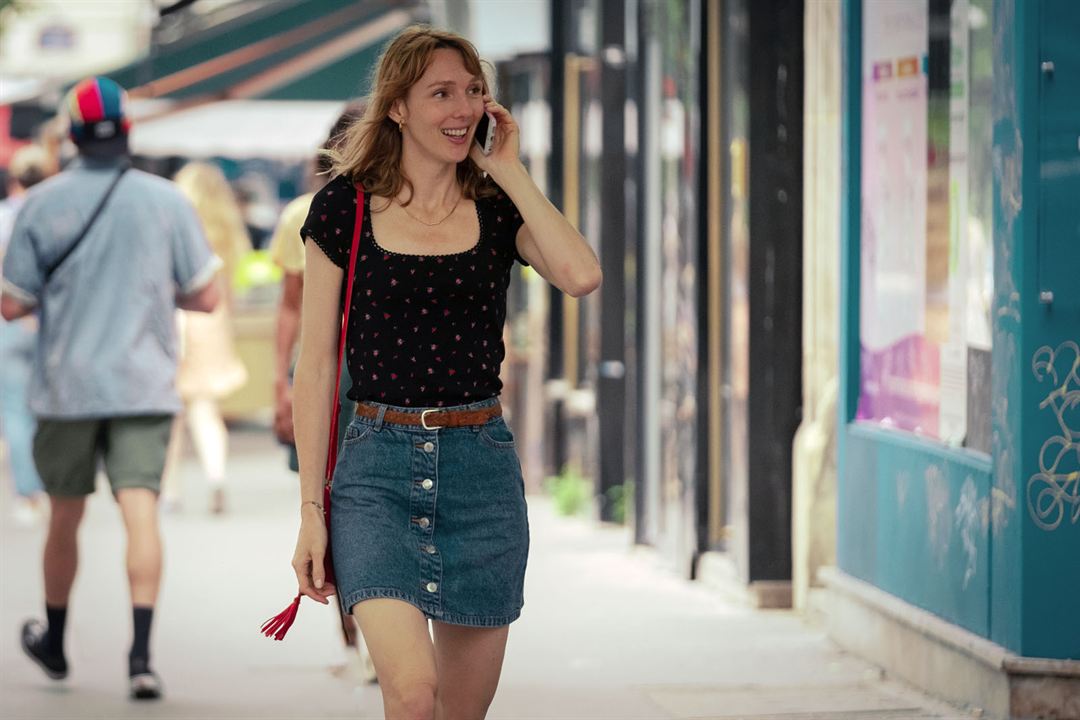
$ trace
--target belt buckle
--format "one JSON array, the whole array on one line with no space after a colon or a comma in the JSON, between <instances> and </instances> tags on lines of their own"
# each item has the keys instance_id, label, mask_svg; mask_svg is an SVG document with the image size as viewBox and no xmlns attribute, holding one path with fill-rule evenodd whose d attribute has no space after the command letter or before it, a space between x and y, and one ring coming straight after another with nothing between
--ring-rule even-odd
<instances>
[{"instance_id":1,"label":"belt buckle","mask_svg":"<svg viewBox=\"0 0 1080 720\"><path fill-rule=\"evenodd\" d=\"M428 413L437 412L441 412L441 409L428 409L421 412L421 423L422 427L426 430L435 430L443 428L445 426L429 426L427 423L427 417Z\"/></svg>"}]
</instances>

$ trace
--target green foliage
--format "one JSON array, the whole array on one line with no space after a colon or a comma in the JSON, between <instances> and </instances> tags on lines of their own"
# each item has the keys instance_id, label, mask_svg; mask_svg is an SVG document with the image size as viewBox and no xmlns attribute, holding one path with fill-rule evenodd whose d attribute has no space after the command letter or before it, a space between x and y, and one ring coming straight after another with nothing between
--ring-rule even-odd
<instances>
[{"instance_id":1,"label":"green foliage","mask_svg":"<svg viewBox=\"0 0 1080 720\"><path fill-rule=\"evenodd\" d=\"M611 522L621 524L625 524L627 520L627 509L633 507L634 489L633 483L628 483L611 487L606 492L606 502L609 509Z\"/></svg>"},{"instance_id":2,"label":"green foliage","mask_svg":"<svg viewBox=\"0 0 1080 720\"><path fill-rule=\"evenodd\" d=\"M573 468L565 467L560 475L546 478L544 485L547 492L553 498L557 512L562 515L571 516L581 514L587 507L592 495L592 483Z\"/></svg>"}]
</instances>

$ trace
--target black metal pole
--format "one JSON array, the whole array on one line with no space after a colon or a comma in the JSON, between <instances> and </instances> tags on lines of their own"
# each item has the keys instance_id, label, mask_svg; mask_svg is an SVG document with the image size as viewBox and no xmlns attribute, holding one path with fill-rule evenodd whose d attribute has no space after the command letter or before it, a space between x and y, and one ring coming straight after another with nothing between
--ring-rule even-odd
<instances>
[{"instance_id":1,"label":"black metal pole","mask_svg":"<svg viewBox=\"0 0 1080 720\"><path fill-rule=\"evenodd\" d=\"M600 224L600 258L605 280L600 293L600 362L597 385L600 452L597 491L601 499L600 512L602 520L613 520L612 490L623 486L625 479L624 455L626 390L625 325L626 284L625 280L626 228L625 182L626 176L625 123L626 82L625 41L625 0L603 0L601 42L602 157L601 204L604 222Z\"/></svg>"},{"instance_id":2,"label":"black metal pole","mask_svg":"<svg viewBox=\"0 0 1080 720\"><path fill-rule=\"evenodd\" d=\"M710 333L713 323L721 323L721 318L711 316L709 273L710 264L720 260L711 256L709 223L715 188L710 185L710 157L721 150L709 143L709 123L719 122L719 118L710 116L709 99L713 87L720 83L709 61L709 44L713 19L710 11L719 12L719 6L712 9L703 3L701 7L701 31L698 62L699 72L698 95L702 121L697 124L699 135L698 175L699 199L697 207L697 264L699 269L697 289L698 323L697 395L699 399L696 422L695 521L696 555L692 566L696 574L698 555L710 550L709 525L710 484L710 408L721 399L710 395Z\"/></svg>"},{"instance_id":3,"label":"black metal pole","mask_svg":"<svg viewBox=\"0 0 1080 720\"><path fill-rule=\"evenodd\" d=\"M563 169L563 156L565 144L565 63L570 37L572 7L569 3L556 0L551 3L551 74L550 78L551 134L551 151L548 168L548 196L554 205L561 208L564 204ZM564 349L563 294L556 288L549 289L547 378L553 381L561 378L565 375ZM552 401L547 418L548 452L549 472L556 474L562 471L567 461L567 446L564 423L564 403L560 397Z\"/></svg>"},{"instance_id":4,"label":"black metal pole","mask_svg":"<svg viewBox=\"0 0 1080 720\"><path fill-rule=\"evenodd\" d=\"M802 257L803 0L759 0L750 4L750 112L754 120L750 130L750 317L750 365L756 369L750 379L749 410L749 439L752 468L748 491L749 551L749 580L790 580L792 572L791 532L792 512L792 443L801 413Z\"/></svg>"},{"instance_id":5,"label":"black metal pole","mask_svg":"<svg viewBox=\"0 0 1080 720\"><path fill-rule=\"evenodd\" d=\"M646 434L648 427L643 409L645 405L645 345L646 275L644 259L644 249L646 234L646 167L645 154L641 148L649 128L644 103L647 96L644 65L644 42L646 31L644 0L635 0L632 11L634 52L628 70L628 86L633 88L637 111L637 150L633 158L633 169L628 206L632 208L634 271L634 318L633 359L630 367L632 379L633 395L628 404L632 408L630 434L632 441L632 464L634 515L633 531L635 544L645 544L649 539L646 530L648 508L646 500Z\"/></svg>"}]
</instances>

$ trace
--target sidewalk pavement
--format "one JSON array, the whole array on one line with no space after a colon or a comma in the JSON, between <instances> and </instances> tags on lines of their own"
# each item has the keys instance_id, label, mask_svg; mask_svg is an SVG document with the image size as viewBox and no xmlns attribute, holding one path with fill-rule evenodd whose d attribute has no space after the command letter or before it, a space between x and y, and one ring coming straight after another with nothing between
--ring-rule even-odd
<instances>
[{"instance_id":1,"label":"sidewalk pavement","mask_svg":"<svg viewBox=\"0 0 1080 720\"><path fill-rule=\"evenodd\" d=\"M153 634L153 660L167 687L164 702L137 705L126 700L126 655L131 635L120 518L108 493L101 490L91 499L81 535L81 564L68 621L67 655L73 672L64 683L49 682L20 652L17 635L22 619L43 614L40 560L44 530L16 528L10 520L9 477L0 482L5 492L0 505L0 718L205 718L382 718L378 687L360 683L340 641L335 612L306 600L286 642L274 642L259 635L259 624L287 604L296 590L289 563L298 525L296 481L266 430L233 431L227 515L208 516L209 495L193 457L182 465L184 510L162 517L167 566ZM793 613L753 610L732 605L707 588L671 575L650 551L632 550L626 530L557 517L544 497L529 498L532 546L523 617L513 625L500 688L489 714L490 720L654 720L678 718L743 718L756 720L969 718L883 678L875 668L842 653Z\"/></svg>"}]
</instances>

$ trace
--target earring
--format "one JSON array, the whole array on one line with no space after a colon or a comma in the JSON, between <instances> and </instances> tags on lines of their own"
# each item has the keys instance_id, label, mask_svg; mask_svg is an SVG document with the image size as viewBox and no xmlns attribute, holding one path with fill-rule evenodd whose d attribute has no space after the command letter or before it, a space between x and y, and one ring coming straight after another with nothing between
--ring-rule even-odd
<instances>
[{"instance_id":1,"label":"earring","mask_svg":"<svg viewBox=\"0 0 1080 720\"><path fill-rule=\"evenodd\" d=\"M404 119L398 120L399 132L403 132L406 122Z\"/></svg>"}]
</instances>

